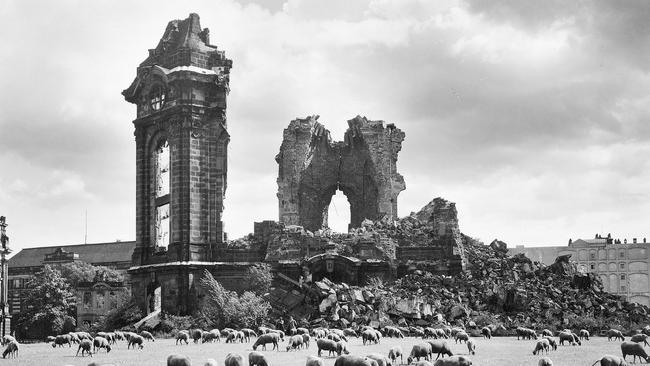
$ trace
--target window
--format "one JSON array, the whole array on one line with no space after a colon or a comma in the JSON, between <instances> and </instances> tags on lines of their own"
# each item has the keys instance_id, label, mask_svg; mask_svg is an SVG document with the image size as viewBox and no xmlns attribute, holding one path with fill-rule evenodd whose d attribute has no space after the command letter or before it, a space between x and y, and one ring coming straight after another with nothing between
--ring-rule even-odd
<instances>
[{"instance_id":1,"label":"window","mask_svg":"<svg viewBox=\"0 0 650 366\"><path fill-rule=\"evenodd\" d=\"M595 264L590 264L590 270L595 270Z\"/></svg>"},{"instance_id":2,"label":"window","mask_svg":"<svg viewBox=\"0 0 650 366\"><path fill-rule=\"evenodd\" d=\"M151 108L155 111L159 110L164 106L165 100L165 93L163 87L160 85L155 85L152 89L149 95Z\"/></svg>"},{"instance_id":3,"label":"window","mask_svg":"<svg viewBox=\"0 0 650 366\"><path fill-rule=\"evenodd\" d=\"M626 292L626 286L622 285L621 285L620 289L622 289L619 291L623 292Z\"/></svg>"},{"instance_id":4,"label":"window","mask_svg":"<svg viewBox=\"0 0 650 366\"><path fill-rule=\"evenodd\" d=\"M596 253L592 252L591 254L590 252L590 260L595 260L596 258Z\"/></svg>"},{"instance_id":5,"label":"window","mask_svg":"<svg viewBox=\"0 0 650 366\"><path fill-rule=\"evenodd\" d=\"M619 269L621 270L625 270L625 263L620 263L619 265Z\"/></svg>"},{"instance_id":6,"label":"window","mask_svg":"<svg viewBox=\"0 0 650 366\"><path fill-rule=\"evenodd\" d=\"M620 279L623 280L621 281L626 280L626 275L625 274L621 274L620 277Z\"/></svg>"},{"instance_id":7,"label":"window","mask_svg":"<svg viewBox=\"0 0 650 366\"><path fill-rule=\"evenodd\" d=\"M625 252L623 251L619 251L619 258L621 259L625 258Z\"/></svg>"},{"instance_id":8,"label":"window","mask_svg":"<svg viewBox=\"0 0 650 366\"><path fill-rule=\"evenodd\" d=\"M163 140L158 145L154 152L153 161L155 168L154 174L155 180L155 196L154 200L155 212L154 211L155 219L154 223L155 229L155 242L157 247L165 248L169 245L170 235L170 148L167 140Z\"/></svg>"}]
</instances>

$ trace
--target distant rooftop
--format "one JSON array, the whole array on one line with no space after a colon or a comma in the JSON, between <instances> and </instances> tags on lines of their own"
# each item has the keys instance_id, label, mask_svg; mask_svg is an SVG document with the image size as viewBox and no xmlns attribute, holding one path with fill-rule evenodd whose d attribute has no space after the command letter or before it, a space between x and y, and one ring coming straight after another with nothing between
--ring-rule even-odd
<instances>
[{"instance_id":1,"label":"distant rooftop","mask_svg":"<svg viewBox=\"0 0 650 366\"><path fill-rule=\"evenodd\" d=\"M93 264L124 262L129 262L135 247L135 241L121 241L115 242L86 244L64 245L27 248L21 250L9 259L9 268L41 266L47 255L50 260L55 259L55 255L68 255L74 259Z\"/></svg>"}]
</instances>

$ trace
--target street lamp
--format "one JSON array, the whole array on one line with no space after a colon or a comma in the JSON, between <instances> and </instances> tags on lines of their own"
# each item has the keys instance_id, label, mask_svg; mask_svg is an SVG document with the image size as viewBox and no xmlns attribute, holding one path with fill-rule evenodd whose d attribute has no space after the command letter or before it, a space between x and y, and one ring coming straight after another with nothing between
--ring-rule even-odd
<instances>
[{"instance_id":1,"label":"street lamp","mask_svg":"<svg viewBox=\"0 0 650 366\"><path fill-rule=\"evenodd\" d=\"M0 242L1 246L0 251L0 268L1 272L0 285L0 336L10 335L11 321L11 316L9 312L8 301L8 261L6 257L11 251L8 247L9 238L6 234L6 229L7 225L5 216L0 216Z\"/></svg>"}]
</instances>

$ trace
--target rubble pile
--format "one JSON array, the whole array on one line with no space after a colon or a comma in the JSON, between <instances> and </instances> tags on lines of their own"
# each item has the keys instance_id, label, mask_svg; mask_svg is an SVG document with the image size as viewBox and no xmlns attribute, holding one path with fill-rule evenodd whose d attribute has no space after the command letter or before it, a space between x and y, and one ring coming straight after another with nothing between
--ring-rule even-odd
<instances>
[{"instance_id":1,"label":"rubble pile","mask_svg":"<svg viewBox=\"0 0 650 366\"><path fill-rule=\"evenodd\" d=\"M349 286L343 283L336 284L326 279L309 284L303 284L310 302L315 308L312 318L316 323L324 320L346 326L350 323L365 324L376 322L381 325L398 321L422 325L440 323L487 323L496 321L510 327L522 325L559 328L576 324L596 330L601 326L628 325L632 323L647 323L649 312L646 306L624 301L621 297L604 292L600 280L595 275L576 272L576 265L570 262L568 256L559 257L554 265L548 266L532 261L522 254L508 257L505 243L495 241L488 246L465 237L468 268L461 274L453 277L416 270L391 284L383 284L379 281L363 287Z\"/></svg>"}]
</instances>

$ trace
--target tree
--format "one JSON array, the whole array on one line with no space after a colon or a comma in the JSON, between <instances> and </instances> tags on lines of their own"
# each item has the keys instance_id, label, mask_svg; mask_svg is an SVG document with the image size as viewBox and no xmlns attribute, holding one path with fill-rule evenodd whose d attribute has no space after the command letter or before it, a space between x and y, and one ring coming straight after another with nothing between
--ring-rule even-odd
<instances>
[{"instance_id":1,"label":"tree","mask_svg":"<svg viewBox=\"0 0 650 366\"><path fill-rule=\"evenodd\" d=\"M226 326L235 328L239 328L247 326L251 327L266 320L270 309L270 304L261 297L252 292L246 291L240 296L236 292L227 290L214 278L210 272L206 270L200 281L202 287L206 293L202 310L199 315L204 318L213 326L218 327L222 327Z\"/></svg>"},{"instance_id":2,"label":"tree","mask_svg":"<svg viewBox=\"0 0 650 366\"><path fill-rule=\"evenodd\" d=\"M272 281L271 266L265 263L256 263L248 268L247 271L248 283L247 290L253 292L258 295L263 295L269 291L271 286Z\"/></svg>"},{"instance_id":3,"label":"tree","mask_svg":"<svg viewBox=\"0 0 650 366\"><path fill-rule=\"evenodd\" d=\"M76 308L75 303L76 299L68 281L64 279L59 271L46 264L27 284L28 288L25 304L26 309L17 320L17 328L19 332L19 337L26 338L44 338L48 335L65 333L74 329Z\"/></svg>"},{"instance_id":4,"label":"tree","mask_svg":"<svg viewBox=\"0 0 650 366\"><path fill-rule=\"evenodd\" d=\"M70 284L73 288L77 286L79 282L95 282L99 281L106 282L119 282L123 281L123 277L121 273L108 267L102 266L95 266L84 262L78 261L61 265L59 269L62 275Z\"/></svg>"}]
</instances>

